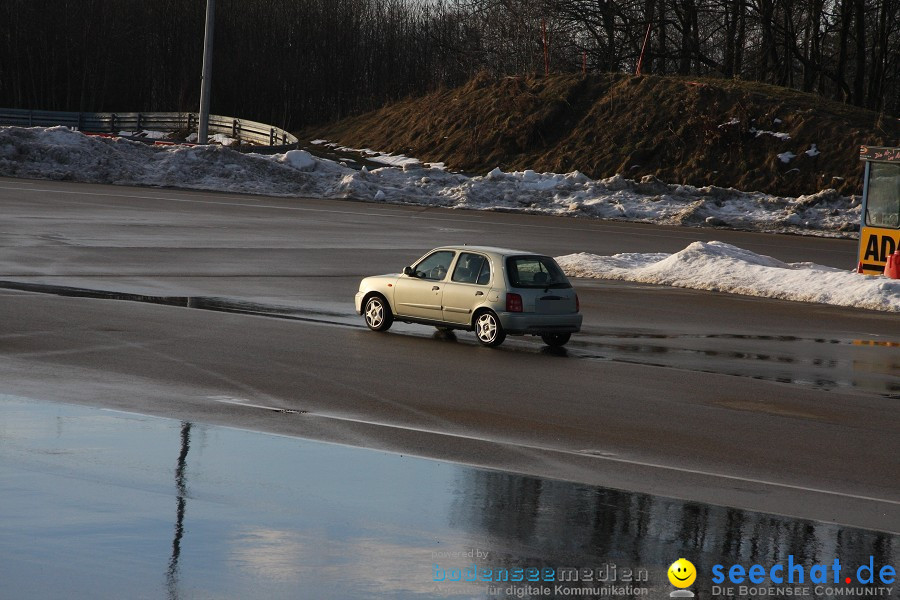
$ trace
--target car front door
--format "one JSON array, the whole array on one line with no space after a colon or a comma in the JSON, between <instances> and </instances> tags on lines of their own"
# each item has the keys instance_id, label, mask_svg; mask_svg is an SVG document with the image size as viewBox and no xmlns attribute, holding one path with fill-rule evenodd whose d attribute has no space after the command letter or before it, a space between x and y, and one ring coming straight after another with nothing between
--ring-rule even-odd
<instances>
[{"instance_id":1,"label":"car front door","mask_svg":"<svg viewBox=\"0 0 900 600\"><path fill-rule=\"evenodd\" d=\"M404 316L437 321L442 320L442 301L444 282L455 254L453 251L440 250L429 254L413 267L413 274L409 275L404 274L397 280L394 301L398 316Z\"/></svg>"},{"instance_id":2,"label":"car front door","mask_svg":"<svg viewBox=\"0 0 900 600\"><path fill-rule=\"evenodd\" d=\"M457 261L450 279L444 286L442 303L443 307L443 320L448 322L462 324L469 324L475 309L486 301L491 285L491 263L487 256L480 254L463 252Z\"/></svg>"}]
</instances>

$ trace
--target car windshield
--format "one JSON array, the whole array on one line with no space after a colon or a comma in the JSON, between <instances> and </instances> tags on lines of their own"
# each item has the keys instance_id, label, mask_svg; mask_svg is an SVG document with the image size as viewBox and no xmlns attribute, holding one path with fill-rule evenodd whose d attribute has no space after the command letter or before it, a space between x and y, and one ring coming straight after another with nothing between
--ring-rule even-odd
<instances>
[{"instance_id":1,"label":"car windshield","mask_svg":"<svg viewBox=\"0 0 900 600\"><path fill-rule=\"evenodd\" d=\"M511 286L518 288L571 288L571 285L560 268L552 258L545 256L514 256L506 259L507 272Z\"/></svg>"}]
</instances>

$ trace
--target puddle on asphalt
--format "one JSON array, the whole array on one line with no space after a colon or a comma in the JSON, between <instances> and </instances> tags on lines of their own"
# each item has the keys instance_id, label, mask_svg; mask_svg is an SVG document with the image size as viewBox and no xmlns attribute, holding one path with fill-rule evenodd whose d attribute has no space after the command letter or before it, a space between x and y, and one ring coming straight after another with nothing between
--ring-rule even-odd
<instances>
[{"instance_id":1,"label":"puddle on asphalt","mask_svg":"<svg viewBox=\"0 0 900 600\"><path fill-rule=\"evenodd\" d=\"M673 334L657 332L604 331L588 328L574 337L564 349L551 349L533 341L532 337L510 338L503 349L543 353L555 356L621 362L743 377L811 387L825 390L852 389L900 399L900 351L900 342L865 339L804 338L786 335L694 334ZM361 317L336 305L331 309L272 305L230 298L199 296L155 296L33 283L0 281L0 288L65 296L128 301L292 320L365 329ZM436 334L432 328L398 323L393 330L421 337L429 336L440 341L476 343L473 336Z\"/></svg>"},{"instance_id":2,"label":"puddle on asphalt","mask_svg":"<svg viewBox=\"0 0 900 600\"><path fill-rule=\"evenodd\" d=\"M722 334L672 334L620 332L586 332L574 338L567 347L573 356L676 368L802 385L826 390L837 389L855 389L891 397L900 394L900 355L894 342L866 340L811 338L791 336Z\"/></svg>"},{"instance_id":3,"label":"puddle on asphalt","mask_svg":"<svg viewBox=\"0 0 900 600\"><path fill-rule=\"evenodd\" d=\"M627 598L664 597L672 591L665 572L679 556L692 560L699 574L692 589L700 599L714 598L711 578L715 564L772 565L790 560L811 570L814 564L855 566L867 564L900 566L900 536L754 513L306 440L0 395L0 596L7 598L219 598L593 598L601 595ZM578 582L545 581L569 568L580 569ZM537 574L542 581L486 582L504 573L514 578Z\"/></svg>"}]
</instances>

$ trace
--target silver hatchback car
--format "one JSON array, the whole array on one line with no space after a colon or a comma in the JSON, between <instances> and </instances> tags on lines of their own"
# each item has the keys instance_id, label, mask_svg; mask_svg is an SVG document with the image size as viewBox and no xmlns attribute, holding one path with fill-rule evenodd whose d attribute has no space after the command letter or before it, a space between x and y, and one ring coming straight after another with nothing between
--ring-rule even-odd
<instances>
[{"instance_id":1,"label":"silver hatchback car","mask_svg":"<svg viewBox=\"0 0 900 600\"><path fill-rule=\"evenodd\" d=\"M557 347L566 345L572 333L580 331L582 320L577 294L561 269L551 257L523 251L479 246L448 246L434 249L399 273L364 278L355 297L355 312L364 316L367 326L374 331L386 331L394 320L431 325L443 330L456 329L474 331L480 343L486 346L496 346L502 343L507 335L539 335L547 345Z\"/></svg>"}]
</instances>

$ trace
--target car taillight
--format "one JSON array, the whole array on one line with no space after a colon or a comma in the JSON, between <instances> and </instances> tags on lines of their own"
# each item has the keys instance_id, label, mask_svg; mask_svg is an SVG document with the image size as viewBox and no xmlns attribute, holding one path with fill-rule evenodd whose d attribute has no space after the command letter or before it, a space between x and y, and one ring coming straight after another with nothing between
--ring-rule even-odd
<instances>
[{"instance_id":1,"label":"car taillight","mask_svg":"<svg viewBox=\"0 0 900 600\"><path fill-rule=\"evenodd\" d=\"M576 292L575 296L576 304L576 313L579 312L580 312L580 301L578 296Z\"/></svg>"},{"instance_id":2,"label":"car taillight","mask_svg":"<svg viewBox=\"0 0 900 600\"><path fill-rule=\"evenodd\" d=\"M506 312L523 312L523 303L521 295L513 293L507 293L506 298Z\"/></svg>"}]
</instances>

